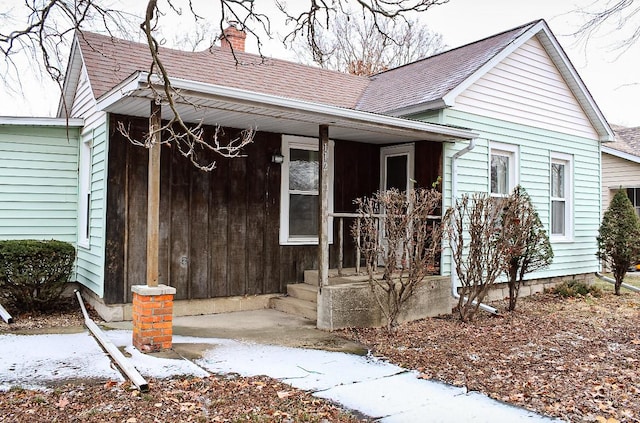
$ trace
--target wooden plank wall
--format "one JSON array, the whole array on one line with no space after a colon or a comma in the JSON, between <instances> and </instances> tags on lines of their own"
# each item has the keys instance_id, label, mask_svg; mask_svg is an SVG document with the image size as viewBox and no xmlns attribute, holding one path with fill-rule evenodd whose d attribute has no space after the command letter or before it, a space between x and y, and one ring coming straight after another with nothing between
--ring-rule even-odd
<instances>
[{"instance_id":1,"label":"wooden plank wall","mask_svg":"<svg viewBox=\"0 0 640 423\"><path fill-rule=\"evenodd\" d=\"M190 299L285 292L287 283L302 281L304 269L317 269L317 246L279 246L280 187L281 165L271 163L271 155L281 149L281 134L258 133L253 144L246 149L247 158L218 159L216 169L208 173L197 170L173 148L163 147L161 159L160 283L173 286L177 289L176 299ZM147 165L147 150L131 145L117 130L112 129L109 150L107 225L107 248L105 272L105 302L131 302L131 284L145 284ZM337 141L335 146L334 211L339 212L355 212L354 198L370 195L379 188L379 146L359 143ZM110 127L116 129L115 121L124 121L137 136L147 131L147 120L113 116ZM355 255L354 244L349 234L349 222L345 222L345 266L353 266ZM334 225L334 242L330 250L330 266L337 267L337 221Z\"/></svg>"}]
</instances>

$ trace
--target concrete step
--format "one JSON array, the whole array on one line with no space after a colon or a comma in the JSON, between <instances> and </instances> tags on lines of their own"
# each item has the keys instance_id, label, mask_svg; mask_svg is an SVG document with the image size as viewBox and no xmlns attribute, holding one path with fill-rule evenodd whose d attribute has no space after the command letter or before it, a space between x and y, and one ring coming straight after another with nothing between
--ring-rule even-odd
<instances>
[{"instance_id":1,"label":"concrete step","mask_svg":"<svg viewBox=\"0 0 640 423\"><path fill-rule=\"evenodd\" d=\"M345 268L343 271L343 276L338 276L338 269L329 269L328 282L329 285L337 285L347 283L364 282L368 281L368 276L364 273L364 269L360 271L362 273L356 276L355 269L351 268ZM318 270L304 270L304 283L314 286L318 286Z\"/></svg>"},{"instance_id":2,"label":"concrete step","mask_svg":"<svg viewBox=\"0 0 640 423\"><path fill-rule=\"evenodd\" d=\"M270 308L290 314L305 317L316 322L317 316L316 304L309 301L305 301L297 298L289 297L275 297L270 299Z\"/></svg>"},{"instance_id":3,"label":"concrete step","mask_svg":"<svg viewBox=\"0 0 640 423\"><path fill-rule=\"evenodd\" d=\"M304 283L298 283L294 284L287 284L287 294L291 297L311 302L313 303L317 303L317 286Z\"/></svg>"}]
</instances>

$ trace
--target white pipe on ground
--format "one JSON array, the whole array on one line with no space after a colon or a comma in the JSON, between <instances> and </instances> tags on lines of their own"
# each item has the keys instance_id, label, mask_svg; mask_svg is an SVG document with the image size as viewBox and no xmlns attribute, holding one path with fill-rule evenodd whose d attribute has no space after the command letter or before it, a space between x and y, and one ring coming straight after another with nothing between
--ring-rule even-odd
<instances>
[{"instance_id":1,"label":"white pipe on ground","mask_svg":"<svg viewBox=\"0 0 640 423\"><path fill-rule=\"evenodd\" d=\"M475 148L475 139L471 139L469 145L454 154L451 159L451 207L455 204L457 197L457 159ZM454 299L458 300L460 296L457 291L457 272L455 267L455 263L452 256L451 263L451 268L450 272L451 276L451 292ZM499 313L497 309L480 302L479 308L485 311L493 314L497 314ZM473 305L477 304L474 300Z\"/></svg>"},{"instance_id":2,"label":"white pipe on ground","mask_svg":"<svg viewBox=\"0 0 640 423\"><path fill-rule=\"evenodd\" d=\"M610 278L599 273L600 272L595 272L596 277L604 281L615 285L616 281L612 278ZM630 290L634 292L640 292L640 288L627 284L623 282L620 286L624 288Z\"/></svg>"},{"instance_id":3,"label":"white pipe on ground","mask_svg":"<svg viewBox=\"0 0 640 423\"><path fill-rule=\"evenodd\" d=\"M2 305L0 303L0 317L8 324L9 324L13 323L13 319L12 317Z\"/></svg>"},{"instance_id":4,"label":"white pipe on ground","mask_svg":"<svg viewBox=\"0 0 640 423\"><path fill-rule=\"evenodd\" d=\"M117 365L141 392L146 392L149 390L149 386L145 379L140 374L134 366L130 364L126 358L112 342L106 338L102 331L90 318L88 314L79 291L75 290L76 295L80 304L85 321L85 324L102 347L111 357Z\"/></svg>"}]
</instances>

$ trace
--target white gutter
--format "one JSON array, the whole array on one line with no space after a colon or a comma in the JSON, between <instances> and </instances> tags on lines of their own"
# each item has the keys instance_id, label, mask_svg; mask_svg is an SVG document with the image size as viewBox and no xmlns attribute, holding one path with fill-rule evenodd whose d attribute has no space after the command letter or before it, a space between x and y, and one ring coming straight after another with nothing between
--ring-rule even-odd
<instances>
[{"instance_id":1,"label":"white gutter","mask_svg":"<svg viewBox=\"0 0 640 423\"><path fill-rule=\"evenodd\" d=\"M639 156L622 151L603 145L601 148L601 152L636 163L640 163L640 156Z\"/></svg>"},{"instance_id":2,"label":"white gutter","mask_svg":"<svg viewBox=\"0 0 640 423\"><path fill-rule=\"evenodd\" d=\"M453 207L456 201L458 188L457 183L457 159L475 148L475 138L470 140L470 143L463 149L454 154L451 159L451 206ZM457 291L458 279L455 263L452 256L451 261L451 267L450 271L451 277L451 292L454 299L459 300L460 296ZM481 302L478 308L493 314L498 314L498 310ZM477 304L474 300L473 305Z\"/></svg>"},{"instance_id":3,"label":"white gutter","mask_svg":"<svg viewBox=\"0 0 640 423\"><path fill-rule=\"evenodd\" d=\"M29 126L38 126L61 127L82 127L84 124L84 120L77 118L69 118L71 119L48 117L16 117L0 116L0 125Z\"/></svg>"},{"instance_id":4,"label":"white gutter","mask_svg":"<svg viewBox=\"0 0 640 423\"><path fill-rule=\"evenodd\" d=\"M85 324L102 347L111 357L116 364L125 374L138 389L142 392L147 392L149 389L149 385L134 366L130 363L120 350L108 339L97 325L89 316L79 291L75 289L75 293L80 304L84 319Z\"/></svg>"},{"instance_id":5,"label":"white gutter","mask_svg":"<svg viewBox=\"0 0 640 423\"><path fill-rule=\"evenodd\" d=\"M337 119L368 124L374 127L381 127L406 131L414 131L420 133L428 132L453 140L469 140L478 137L477 133L464 129L456 128L425 122L378 114L335 106L288 98L229 87L176 78L170 81L174 89L185 95L189 92L196 96L273 109L278 109L290 112L306 113L326 119L326 124L331 124ZM98 110L104 110L124 97L135 95L135 90L144 90L148 95L148 88L147 73L137 72L122 82L96 101ZM159 83L154 80L154 84Z\"/></svg>"},{"instance_id":6,"label":"white gutter","mask_svg":"<svg viewBox=\"0 0 640 423\"><path fill-rule=\"evenodd\" d=\"M616 282L615 279L605 276L598 272L595 272L596 277L604 281L615 285ZM624 288L630 290L634 292L640 292L640 288L627 284L623 282L620 286Z\"/></svg>"},{"instance_id":7,"label":"white gutter","mask_svg":"<svg viewBox=\"0 0 640 423\"><path fill-rule=\"evenodd\" d=\"M0 317L8 324L9 324L13 323L13 319L12 317L2 305L0 303Z\"/></svg>"}]
</instances>

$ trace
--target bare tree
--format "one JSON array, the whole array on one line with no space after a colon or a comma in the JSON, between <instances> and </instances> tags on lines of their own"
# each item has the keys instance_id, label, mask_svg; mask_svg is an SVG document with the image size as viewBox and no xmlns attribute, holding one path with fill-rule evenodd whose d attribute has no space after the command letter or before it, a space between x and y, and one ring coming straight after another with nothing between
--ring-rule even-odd
<instances>
[{"instance_id":1,"label":"bare tree","mask_svg":"<svg viewBox=\"0 0 640 423\"><path fill-rule=\"evenodd\" d=\"M371 75L430 56L443 50L445 46L441 35L434 32L416 19L395 22L385 21L377 24L363 13L349 13L335 16L329 29L317 28L318 50L310 52L307 44L300 40L295 47L299 57L308 62L314 62L324 68L360 75Z\"/></svg>"},{"instance_id":2,"label":"bare tree","mask_svg":"<svg viewBox=\"0 0 640 423\"><path fill-rule=\"evenodd\" d=\"M270 18L257 9L257 2L253 0L219 0L218 17L201 15L193 0L148 0L140 25L151 55L148 78L156 103L167 105L171 112L172 117L144 139L135 141L149 148L159 142L175 144L197 167L206 170L213 169L214 162L201 162L201 157L207 157L210 152L232 157L239 155L243 146L252 140L253 130L249 129L229 144L220 144L217 134L211 139L204 139L201 124L191 124L184 122L176 106L178 102L186 100L172 87L171 78L164 65L159 50L162 38L159 32L159 22L169 14L190 14L195 21L216 22L221 34L228 22L233 21L238 29L257 39L259 51L262 55L261 37L270 37L272 33ZM65 44L70 43L70 36L88 28L115 35L128 33L132 17L126 11L108 8L109 0L31 0L23 2L1 16L4 20L0 34L0 50L4 59L5 70L12 71L17 78L21 74L15 58L18 53L25 53L33 67L43 66L47 73L62 87L66 54ZM384 33L386 22L398 22L406 19L407 14L425 11L434 5L444 3L449 0L338 0L332 1L316 0L286 3L281 0L273 0L277 10L290 24L290 31L285 37L285 42L292 43L298 36L306 39L314 55L320 51L319 29L328 29L336 16L344 13L351 5L355 5L374 22L374 28ZM121 128L126 134L127 128Z\"/></svg>"},{"instance_id":3,"label":"bare tree","mask_svg":"<svg viewBox=\"0 0 640 423\"><path fill-rule=\"evenodd\" d=\"M603 26L610 25L611 31L616 33L620 37L618 42L612 46L615 50L619 50L622 54L640 39L640 3L636 0L614 0L605 2L598 2L594 1L589 8L578 10L585 17L585 21L573 35L578 36L582 41L587 42L594 36L601 31Z\"/></svg>"},{"instance_id":4,"label":"bare tree","mask_svg":"<svg viewBox=\"0 0 640 423\"><path fill-rule=\"evenodd\" d=\"M465 322L471 321L485 297L500 275L506 268L506 244L504 240L502 226L502 210L506 201L502 198L493 198L484 193L477 193L470 196L466 194L447 210L444 217L445 231L452 253L458 279L461 284L458 308L460 319Z\"/></svg>"},{"instance_id":5,"label":"bare tree","mask_svg":"<svg viewBox=\"0 0 640 423\"><path fill-rule=\"evenodd\" d=\"M371 290L387 322L387 328L390 332L397 326L399 316L407 302L414 296L420 284L426 276L434 272L437 255L440 251L441 227L434 219L434 215L441 205L441 194L435 189L423 189L411 190L407 193L393 189L383 192L379 192L370 198L357 199L356 202L361 218L360 232L355 226L351 229L354 237L361 236L360 243L365 261ZM375 273L381 259L382 275Z\"/></svg>"},{"instance_id":6,"label":"bare tree","mask_svg":"<svg viewBox=\"0 0 640 423\"><path fill-rule=\"evenodd\" d=\"M202 20L198 20L193 26L190 33L184 33L184 32L174 36L171 41L167 43L173 48L195 52L199 50L203 50L212 47L220 37L220 36L215 27Z\"/></svg>"},{"instance_id":7,"label":"bare tree","mask_svg":"<svg viewBox=\"0 0 640 423\"><path fill-rule=\"evenodd\" d=\"M507 199L503 209L501 222L503 233L502 238L506 243L505 250L507 267L504 269L508 279L509 293L509 300L508 311L515 310L520 288L526 274L548 267L553 259L553 252L549 238L530 197L524 188L518 185Z\"/></svg>"}]
</instances>

